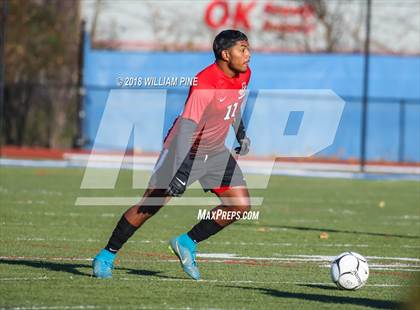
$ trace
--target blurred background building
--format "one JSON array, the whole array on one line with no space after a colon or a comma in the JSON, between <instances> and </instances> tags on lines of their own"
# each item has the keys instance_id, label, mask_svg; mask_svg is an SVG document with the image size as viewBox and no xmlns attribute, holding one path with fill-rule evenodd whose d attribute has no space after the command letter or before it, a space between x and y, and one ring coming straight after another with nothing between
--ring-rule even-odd
<instances>
[{"instance_id":1,"label":"blurred background building","mask_svg":"<svg viewBox=\"0 0 420 310\"><path fill-rule=\"evenodd\" d=\"M159 1L124 1L88 0L84 1L2 0L2 22L5 42L2 60L4 75L4 100L2 111L2 145L37 146L52 148L79 148L88 149L92 147L110 90L118 88L117 79L127 77L193 76L214 60L211 48L213 37L224 28L238 28L249 36L253 52L251 67L253 74L250 86L250 100L261 89L331 89L347 102L334 144L315 156L323 159L358 160L402 162L420 162L420 2L413 0L374 0L368 1L348 0L268 1L242 0ZM188 91L188 87L170 87L168 91L165 124L166 129L182 107ZM273 155L269 136L254 143L253 153L257 156ZM127 146L110 135L109 142L102 145L103 150L114 150ZM157 152L162 147L160 143L142 144L141 152Z\"/></svg>"}]
</instances>

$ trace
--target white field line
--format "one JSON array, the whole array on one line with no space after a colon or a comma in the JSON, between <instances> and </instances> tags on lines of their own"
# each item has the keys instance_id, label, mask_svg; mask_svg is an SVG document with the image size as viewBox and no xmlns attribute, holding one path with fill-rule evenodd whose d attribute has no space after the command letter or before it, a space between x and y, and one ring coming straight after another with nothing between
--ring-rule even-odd
<instances>
[{"instance_id":1,"label":"white field line","mask_svg":"<svg viewBox=\"0 0 420 310\"><path fill-rule=\"evenodd\" d=\"M245 174L272 175L302 176L307 177L337 178L352 179L377 179L400 180L407 180L420 181L420 167L414 166L409 167L366 165L365 169L367 173L359 173L359 166L346 164L314 163L276 163L272 168L272 164L265 161L250 161L251 165L244 164L242 160L240 164ZM72 167L83 168L87 167L87 161L73 160L24 160L18 159L0 158L0 166L39 167L47 167L70 168ZM154 164L148 163L138 164L140 163L125 162L121 163L96 161L89 163L89 167L123 169L149 171L153 170Z\"/></svg>"},{"instance_id":2,"label":"white field line","mask_svg":"<svg viewBox=\"0 0 420 310\"><path fill-rule=\"evenodd\" d=\"M216 259L239 260L246 260L269 261L301 261L305 262L320 261L324 261L331 262L336 256L312 255L286 255L277 254L276 257L262 257L240 256L236 254L232 253L197 253L197 257L207 259ZM0 259L9 259L22 260L26 259L43 260L49 259L50 260L67 260L88 261L93 259L91 258L63 257L36 257L14 256L0 256ZM377 256L366 256L366 257L370 263L373 260L387 260L402 261L420 263L420 258L391 257ZM416 266L420 266L420 265L414 265Z\"/></svg>"},{"instance_id":3,"label":"white field line","mask_svg":"<svg viewBox=\"0 0 420 310\"><path fill-rule=\"evenodd\" d=\"M364 248L375 247L375 246L364 244L333 243L325 244L315 244L293 243L283 243L253 242L232 242L228 241L224 242L219 242L207 241L208 244L219 245L246 246L260 246L267 247L265 246L284 247L298 247L300 248L308 246L325 247L337 247L354 248L359 247ZM87 239L80 239L58 238L27 237L18 237L13 240L20 241L50 241L83 242L104 242L104 240L94 239L89 238ZM132 243L147 244L154 243L167 244L169 240L129 240L128 243ZM407 248L420 248L420 245L401 245L398 247ZM397 246L385 245L379 245L376 247L383 247L394 248Z\"/></svg>"},{"instance_id":4,"label":"white field line","mask_svg":"<svg viewBox=\"0 0 420 310\"><path fill-rule=\"evenodd\" d=\"M336 287L335 285L329 282L303 282L295 281L297 282L291 281L264 281L242 280L224 280L214 279L208 280L202 279L198 280L186 279L161 278L154 278L153 280L172 282L190 282L219 283L242 284L278 284L301 285L323 285L327 286ZM377 287L420 287L420 286L416 285L415 286L411 285L393 284L367 284L364 286ZM138 281L141 279L135 278L126 278L115 278L121 281Z\"/></svg>"},{"instance_id":5,"label":"white field line","mask_svg":"<svg viewBox=\"0 0 420 310\"><path fill-rule=\"evenodd\" d=\"M325 170L358 172L360 168L358 164L336 163L316 163L284 162L278 161L273 165L273 160L259 160L241 159L240 162L243 167L242 168L245 172L249 170L256 169L262 170L263 167L267 170L282 171L287 170ZM89 154L81 154L65 153L63 158L71 162L86 166L88 161L92 161L100 166L111 166L116 163L119 168L120 155L102 154L104 155L98 154L93 155ZM420 174L420 168L414 165L409 167L403 166L385 166L368 164L365 171L374 172L409 173L415 173ZM141 166L149 167L152 169L157 159L157 155L149 156L140 156L125 156L122 163L130 165L137 164Z\"/></svg>"},{"instance_id":6,"label":"white field line","mask_svg":"<svg viewBox=\"0 0 420 310\"><path fill-rule=\"evenodd\" d=\"M312 255L287 255L277 254L276 257L254 257L244 256L242 257L232 253L198 253L196 257L211 258L216 258L244 260L283 260L292 259L298 261L332 261L336 256ZM403 261L420 262L419 258L390 257L372 256L368 256L366 257L369 261L372 260L388 260Z\"/></svg>"},{"instance_id":7,"label":"white field line","mask_svg":"<svg viewBox=\"0 0 420 310\"><path fill-rule=\"evenodd\" d=\"M75 202L75 206L124 206L131 205L135 204L139 202L139 197L78 197ZM196 206L211 206L218 205L220 202L219 198L209 197L181 197L172 199L165 205L170 206L187 206L191 205ZM261 206L263 202L264 198L262 197L250 197L250 204L253 206ZM154 199L149 197L148 202L157 205L161 205L161 199L159 198ZM231 202L235 204L235 201Z\"/></svg>"},{"instance_id":8,"label":"white field line","mask_svg":"<svg viewBox=\"0 0 420 310\"><path fill-rule=\"evenodd\" d=\"M414 272L420 272L420 266L418 265L408 265L398 264L392 265L394 264L389 265L373 264L374 265L369 264L369 269L372 270L376 270L395 271ZM330 268L330 264L321 264L323 265L319 265L319 267L326 268Z\"/></svg>"},{"instance_id":9,"label":"white field line","mask_svg":"<svg viewBox=\"0 0 420 310\"><path fill-rule=\"evenodd\" d=\"M197 253L197 257L205 259L237 260L268 261L281 261L324 262L331 262L336 256L308 255L276 255L281 257L260 257L242 256L238 256L232 253ZM39 260L43 261L43 260L74 261L91 261L93 258L63 257L38 257L16 256L0 256L0 259L7 260L27 260L25 259ZM419 263L420 259L416 258L390 257L372 256L366 256L370 265L372 260L383 260L406 261L410 262ZM409 265L409 266L416 267L420 268L420 264ZM136 260L124 258L124 261L136 261ZM405 264L398 264L402 266Z\"/></svg>"},{"instance_id":10,"label":"white field line","mask_svg":"<svg viewBox=\"0 0 420 310\"><path fill-rule=\"evenodd\" d=\"M284 255L284 257L260 257L238 256L236 254L224 253L198 253L196 257L201 258L200 262L205 263L223 263L235 261L240 262L253 262L257 261L266 262L285 262L306 263L310 262L315 263L325 263L318 266L320 267L329 267L329 264L324 264L331 262L335 256L308 255ZM420 272L420 264L416 264L420 260L416 258L381 257L374 256L371 260L368 256L370 270L408 271ZM0 256L0 259L9 260L28 260L51 261L92 261L92 258L58 257L44 258L46 257L23 257L25 256L14 257ZM150 261L168 263L175 263L179 261L176 259L167 259L158 257L155 259L129 259L123 258L123 262L139 262ZM373 263L372 260L382 260L384 259L397 261L396 263L390 264ZM413 262L414 264L404 263L400 263L401 261L406 262Z\"/></svg>"},{"instance_id":11,"label":"white field line","mask_svg":"<svg viewBox=\"0 0 420 310\"><path fill-rule=\"evenodd\" d=\"M367 259L373 259L388 260L392 260L409 261L420 262L420 259L416 258L410 258L394 257L390 257L372 256L367 256Z\"/></svg>"},{"instance_id":12,"label":"white field line","mask_svg":"<svg viewBox=\"0 0 420 310\"><path fill-rule=\"evenodd\" d=\"M412 258L396 257L392 257L372 256L367 256L365 257L369 260L390 260L405 261L420 262L420 258ZM293 257L308 258L312 258L322 260L327 260L331 261L333 260L335 256L331 256L313 255L275 255L278 256Z\"/></svg>"},{"instance_id":13,"label":"white field line","mask_svg":"<svg viewBox=\"0 0 420 310\"><path fill-rule=\"evenodd\" d=\"M300 285L323 285L328 286L335 287L335 285L329 282L313 282L291 281L265 281L243 280L237 280L203 279L197 280L177 278L171 278L149 277L148 280L153 281L176 282L188 282L195 283L199 282L204 283L218 283L241 284L277 284ZM20 278L7 278L7 281L24 281L53 280L61 280L64 278L50 277L46 277L38 278L40 277L28 278ZM369 283L365 286L372 287L420 287L419 285L388 284L369 284ZM144 277L133 277L131 278L114 276L111 281L144 281ZM6 278L0 278L0 281L4 281Z\"/></svg>"}]
</instances>

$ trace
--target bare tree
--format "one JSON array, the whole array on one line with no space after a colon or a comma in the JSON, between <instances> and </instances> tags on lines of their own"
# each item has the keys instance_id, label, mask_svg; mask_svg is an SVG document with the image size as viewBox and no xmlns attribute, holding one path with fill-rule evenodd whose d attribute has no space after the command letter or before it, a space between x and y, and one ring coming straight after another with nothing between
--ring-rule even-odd
<instances>
[{"instance_id":1,"label":"bare tree","mask_svg":"<svg viewBox=\"0 0 420 310\"><path fill-rule=\"evenodd\" d=\"M76 110L76 93L73 87L77 77L78 19L78 1L40 0L10 0L9 5L9 12L6 27L5 62L6 67L5 134L6 143L20 145L39 145L51 147L60 147L69 146L75 129L74 122Z\"/></svg>"}]
</instances>

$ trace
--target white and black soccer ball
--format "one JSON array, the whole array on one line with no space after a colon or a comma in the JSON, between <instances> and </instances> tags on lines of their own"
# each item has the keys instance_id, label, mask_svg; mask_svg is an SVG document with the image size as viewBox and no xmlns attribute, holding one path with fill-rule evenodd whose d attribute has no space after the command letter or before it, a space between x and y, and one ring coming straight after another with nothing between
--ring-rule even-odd
<instances>
[{"instance_id":1,"label":"white and black soccer ball","mask_svg":"<svg viewBox=\"0 0 420 310\"><path fill-rule=\"evenodd\" d=\"M332 261L331 266L331 275L332 281L336 284L338 288L342 289L351 290L355 290L359 289L365 285L368 279L369 275L369 270L367 260L361 255L357 253L353 252L344 252L339 255Z\"/></svg>"}]
</instances>

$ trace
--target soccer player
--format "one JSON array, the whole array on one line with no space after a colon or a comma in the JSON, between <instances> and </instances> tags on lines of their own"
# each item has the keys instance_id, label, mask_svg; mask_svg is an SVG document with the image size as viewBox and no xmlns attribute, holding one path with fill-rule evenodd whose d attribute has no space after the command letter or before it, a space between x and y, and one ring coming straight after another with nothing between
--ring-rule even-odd
<instances>
[{"instance_id":1,"label":"soccer player","mask_svg":"<svg viewBox=\"0 0 420 310\"><path fill-rule=\"evenodd\" d=\"M250 60L250 53L248 40L245 34L236 30L224 30L215 37L213 47L216 61L197 75L198 84L191 87L182 113L176 120L165 138L163 149L156 164L147 189L141 201L127 210L117 224L106 246L96 256L93 261L93 275L99 278L112 278L113 264L116 254L127 240L150 218L173 197L180 197L189 185L198 180L205 191L210 191L219 197L221 204L213 209L214 214L220 209L240 215L250 210L249 194L243 174L231 152L224 145L230 126L234 128L239 147L235 148L237 154L246 155L250 147L250 140L246 135L241 116L241 106L251 74L248 64ZM189 231L174 238L169 241L170 247L179 259L183 270L192 278L198 280L200 276L196 261L196 245L217 233L237 219L236 216L201 220Z\"/></svg>"}]
</instances>

